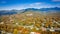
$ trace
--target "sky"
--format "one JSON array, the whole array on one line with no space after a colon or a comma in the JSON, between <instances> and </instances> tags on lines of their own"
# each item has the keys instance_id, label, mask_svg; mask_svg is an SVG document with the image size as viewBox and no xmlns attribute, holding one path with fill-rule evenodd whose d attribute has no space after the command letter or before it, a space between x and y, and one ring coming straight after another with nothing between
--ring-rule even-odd
<instances>
[{"instance_id":1,"label":"sky","mask_svg":"<svg viewBox=\"0 0 60 34\"><path fill-rule=\"evenodd\" d=\"M37 9L41 8L45 8L56 7L60 7L60 0L0 0L0 10L6 10L17 9L17 10L29 8L39 8Z\"/></svg>"}]
</instances>

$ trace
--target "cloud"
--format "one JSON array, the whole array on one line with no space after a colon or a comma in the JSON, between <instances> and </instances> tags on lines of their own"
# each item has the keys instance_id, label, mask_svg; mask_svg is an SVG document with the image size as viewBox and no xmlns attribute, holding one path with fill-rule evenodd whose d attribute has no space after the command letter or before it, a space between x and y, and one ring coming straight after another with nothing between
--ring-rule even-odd
<instances>
[{"instance_id":1,"label":"cloud","mask_svg":"<svg viewBox=\"0 0 60 34\"><path fill-rule=\"evenodd\" d=\"M3 9L10 9L8 10L12 9L16 9L19 10L29 8L39 8L37 9L44 8L53 7L55 6L52 6L49 4L37 2L38 3L36 3L24 4L20 5L22 4L18 5L20 4L11 6L7 6L4 8L3 6Z\"/></svg>"},{"instance_id":2,"label":"cloud","mask_svg":"<svg viewBox=\"0 0 60 34\"><path fill-rule=\"evenodd\" d=\"M24 4L20 4L7 6L0 7L0 9L4 9L8 10L6 9L12 10L10 9L15 9L19 10L29 8L36 8L40 9L41 8L45 8L56 7L60 7L60 4L57 4L53 5L41 2L36 2L36 3Z\"/></svg>"},{"instance_id":3,"label":"cloud","mask_svg":"<svg viewBox=\"0 0 60 34\"><path fill-rule=\"evenodd\" d=\"M42 8L46 8L55 7L59 7L60 5L59 4L57 5L58 4L53 5L49 4L42 2L44 3L41 2L37 2L39 3L33 3L27 6L27 7L32 8L39 8L37 9Z\"/></svg>"},{"instance_id":4,"label":"cloud","mask_svg":"<svg viewBox=\"0 0 60 34\"><path fill-rule=\"evenodd\" d=\"M51 0L55 2L60 2L60 0Z\"/></svg>"},{"instance_id":5,"label":"cloud","mask_svg":"<svg viewBox=\"0 0 60 34\"><path fill-rule=\"evenodd\" d=\"M29 5L31 6L38 6L42 4L43 3L38 2L37 3L33 3Z\"/></svg>"}]
</instances>

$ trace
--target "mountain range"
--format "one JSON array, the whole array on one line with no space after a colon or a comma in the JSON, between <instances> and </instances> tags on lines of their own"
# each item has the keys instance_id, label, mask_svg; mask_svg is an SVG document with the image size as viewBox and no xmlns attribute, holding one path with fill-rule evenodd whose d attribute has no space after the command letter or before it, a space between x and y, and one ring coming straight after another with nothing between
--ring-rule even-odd
<instances>
[{"instance_id":1,"label":"mountain range","mask_svg":"<svg viewBox=\"0 0 60 34\"><path fill-rule=\"evenodd\" d=\"M34 8L30 8L19 10L14 10L16 9L10 10L0 10L0 16L5 15L10 15L15 14L22 13L30 11L36 12L45 13L45 14L48 13L60 13L60 8L56 7L52 8L39 8L41 9Z\"/></svg>"}]
</instances>

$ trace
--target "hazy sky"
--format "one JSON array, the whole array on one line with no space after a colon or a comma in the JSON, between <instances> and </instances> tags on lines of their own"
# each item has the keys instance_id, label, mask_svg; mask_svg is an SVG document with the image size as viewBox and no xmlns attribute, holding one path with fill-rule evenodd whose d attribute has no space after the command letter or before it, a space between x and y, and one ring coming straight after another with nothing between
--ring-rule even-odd
<instances>
[{"instance_id":1,"label":"hazy sky","mask_svg":"<svg viewBox=\"0 0 60 34\"><path fill-rule=\"evenodd\" d=\"M60 7L60 0L0 0L0 10L3 10L8 9L6 10L11 9L19 9L32 8L43 8L56 7Z\"/></svg>"}]
</instances>

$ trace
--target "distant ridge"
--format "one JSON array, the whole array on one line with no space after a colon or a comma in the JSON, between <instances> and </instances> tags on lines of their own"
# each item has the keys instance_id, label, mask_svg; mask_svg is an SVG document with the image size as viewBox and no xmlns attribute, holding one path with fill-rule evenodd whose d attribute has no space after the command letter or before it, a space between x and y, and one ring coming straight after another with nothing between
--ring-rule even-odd
<instances>
[{"instance_id":1,"label":"distant ridge","mask_svg":"<svg viewBox=\"0 0 60 34\"><path fill-rule=\"evenodd\" d=\"M33 8L29 8L25 9L26 11L29 10L38 10L43 11L54 10L60 10L60 8L59 7L56 7L52 8L39 8L41 9Z\"/></svg>"},{"instance_id":2,"label":"distant ridge","mask_svg":"<svg viewBox=\"0 0 60 34\"><path fill-rule=\"evenodd\" d=\"M9 10L5 11L7 10L4 10L0 11L0 16L4 15L8 15L17 14L17 12L13 11L7 11Z\"/></svg>"},{"instance_id":3,"label":"distant ridge","mask_svg":"<svg viewBox=\"0 0 60 34\"><path fill-rule=\"evenodd\" d=\"M36 12L35 11L44 13L44 12L48 13L52 13L57 12L55 13L60 13L60 8L59 7L56 7L52 8L43 8L39 9L35 8L30 8L19 10L14 9L16 10L12 9L14 10L0 10L0 16L3 15L10 15L20 13L22 13L30 11Z\"/></svg>"}]
</instances>

